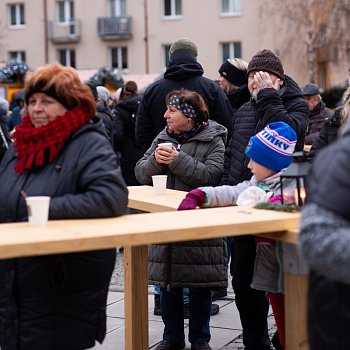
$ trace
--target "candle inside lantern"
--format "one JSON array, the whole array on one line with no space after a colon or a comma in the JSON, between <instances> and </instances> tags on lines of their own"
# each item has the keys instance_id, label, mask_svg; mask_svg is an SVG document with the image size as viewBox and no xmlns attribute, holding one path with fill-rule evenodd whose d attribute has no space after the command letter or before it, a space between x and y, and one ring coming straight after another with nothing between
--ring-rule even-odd
<instances>
[{"instance_id":1,"label":"candle inside lantern","mask_svg":"<svg viewBox=\"0 0 350 350\"><path fill-rule=\"evenodd\" d=\"M297 206L303 206L303 205L305 202L306 196L306 192L304 187L301 187L300 190L300 192L298 192L298 188L295 188L294 193L295 202Z\"/></svg>"}]
</instances>

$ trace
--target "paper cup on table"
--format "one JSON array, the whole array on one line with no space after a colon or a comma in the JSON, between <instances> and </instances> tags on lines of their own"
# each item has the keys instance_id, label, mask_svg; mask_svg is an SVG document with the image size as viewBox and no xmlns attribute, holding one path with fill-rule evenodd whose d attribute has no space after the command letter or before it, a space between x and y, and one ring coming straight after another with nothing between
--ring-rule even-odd
<instances>
[{"instance_id":1,"label":"paper cup on table","mask_svg":"<svg viewBox=\"0 0 350 350\"><path fill-rule=\"evenodd\" d=\"M26 201L28 213L28 219L30 224L35 225L46 225L48 221L49 205L50 201L50 197L46 196L28 196L27 198L26 196Z\"/></svg>"},{"instance_id":2,"label":"paper cup on table","mask_svg":"<svg viewBox=\"0 0 350 350\"><path fill-rule=\"evenodd\" d=\"M167 175L154 175L152 177L154 192L156 194L165 194L167 181Z\"/></svg>"}]
</instances>

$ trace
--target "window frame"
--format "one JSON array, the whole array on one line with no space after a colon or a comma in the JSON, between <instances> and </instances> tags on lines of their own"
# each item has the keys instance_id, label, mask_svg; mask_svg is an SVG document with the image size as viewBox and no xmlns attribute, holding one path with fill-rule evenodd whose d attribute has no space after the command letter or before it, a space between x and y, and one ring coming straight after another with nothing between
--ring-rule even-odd
<instances>
[{"instance_id":1,"label":"window frame","mask_svg":"<svg viewBox=\"0 0 350 350\"><path fill-rule=\"evenodd\" d=\"M108 52L108 58L109 64L112 69L116 69L117 71L121 71L127 73L129 69L128 52L128 47L126 46L112 46L114 47L109 47ZM117 52L117 60L118 64L114 66L113 51L116 50ZM125 61L124 63L124 59L125 57ZM125 68L124 66L125 63Z\"/></svg>"},{"instance_id":2,"label":"window frame","mask_svg":"<svg viewBox=\"0 0 350 350\"><path fill-rule=\"evenodd\" d=\"M70 0L59 0L56 2L57 14L57 23L60 25L66 25L74 21L74 1ZM63 4L63 18L61 18L61 10L60 5Z\"/></svg>"},{"instance_id":3,"label":"window frame","mask_svg":"<svg viewBox=\"0 0 350 350\"><path fill-rule=\"evenodd\" d=\"M26 24L25 17L25 5L22 1L21 3L18 3L8 4L8 21L9 27L15 29L19 29L24 28ZM15 9L15 23L12 23L12 9ZM23 23L21 23L22 21L22 16L23 18Z\"/></svg>"},{"instance_id":4,"label":"window frame","mask_svg":"<svg viewBox=\"0 0 350 350\"><path fill-rule=\"evenodd\" d=\"M10 51L8 52L9 60L12 62L21 63L25 63L26 61L26 52L24 51Z\"/></svg>"},{"instance_id":5,"label":"window frame","mask_svg":"<svg viewBox=\"0 0 350 350\"><path fill-rule=\"evenodd\" d=\"M168 65L169 61L169 53L171 45L172 44L165 44L162 46L163 56L163 63L164 67L163 65L164 71Z\"/></svg>"},{"instance_id":6,"label":"window frame","mask_svg":"<svg viewBox=\"0 0 350 350\"><path fill-rule=\"evenodd\" d=\"M242 58L242 42L238 41L233 41L229 42L221 42L220 44L221 52L221 56L222 62L226 61L226 59L235 58ZM224 53L224 45L228 45L228 58ZM239 48L236 49L235 45L236 46L237 44ZM236 51L238 51L236 54L235 50Z\"/></svg>"},{"instance_id":7,"label":"window frame","mask_svg":"<svg viewBox=\"0 0 350 350\"><path fill-rule=\"evenodd\" d=\"M127 16L127 5L126 0L108 0L108 8L109 16L112 17L122 17Z\"/></svg>"},{"instance_id":8,"label":"window frame","mask_svg":"<svg viewBox=\"0 0 350 350\"><path fill-rule=\"evenodd\" d=\"M165 19L178 19L183 17L183 11L182 0L163 0L162 18ZM170 14L168 15L165 13L166 9L166 1L169 1L170 3ZM180 12L178 15L176 12L177 6L179 3Z\"/></svg>"},{"instance_id":9,"label":"window frame","mask_svg":"<svg viewBox=\"0 0 350 350\"><path fill-rule=\"evenodd\" d=\"M74 48L60 48L58 49L57 50L57 56L58 62L62 65L69 67L76 68L76 53ZM65 55L65 62L62 62L61 57L61 53L64 53Z\"/></svg>"},{"instance_id":10,"label":"window frame","mask_svg":"<svg viewBox=\"0 0 350 350\"><path fill-rule=\"evenodd\" d=\"M220 15L224 17L241 16L242 14L242 0L221 0ZM223 8L224 6L224 1L227 1L228 3L228 11L224 12Z\"/></svg>"}]
</instances>

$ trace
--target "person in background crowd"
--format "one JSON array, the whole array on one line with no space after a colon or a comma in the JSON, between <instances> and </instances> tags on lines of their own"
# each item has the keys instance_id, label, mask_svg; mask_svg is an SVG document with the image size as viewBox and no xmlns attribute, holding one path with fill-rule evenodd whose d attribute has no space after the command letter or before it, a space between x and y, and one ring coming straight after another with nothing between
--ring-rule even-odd
<instances>
[{"instance_id":1,"label":"person in background crowd","mask_svg":"<svg viewBox=\"0 0 350 350\"><path fill-rule=\"evenodd\" d=\"M220 86L226 94L228 99L229 100L233 110L233 115L239 108L239 107L250 100L250 95L247 84L247 71L248 63L238 58L233 58L225 61L221 66L218 71L220 75L219 78L219 84ZM212 300L214 301L223 298L227 296L227 289L221 288L212 290ZM232 238L228 236L227 241L228 252L229 262L231 257L232 243Z\"/></svg>"},{"instance_id":2,"label":"person in background crowd","mask_svg":"<svg viewBox=\"0 0 350 350\"><path fill-rule=\"evenodd\" d=\"M8 132L6 124L6 118L9 111L9 102L5 99L0 97L0 162L4 154L9 147L11 143L11 138Z\"/></svg>"},{"instance_id":3,"label":"person in background crowd","mask_svg":"<svg viewBox=\"0 0 350 350\"><path fill-rule=\"evenodd\" d=\"M247 84L248 83L247 76L247 71L248 63L238 58L233 58L225 61L221 66L218 71L220 75L219 78L219 84L222 89L225 93L233 109L234 114L239 108L239 107L250 100L250 95Z\"/></svg>"},{"instance_id":4,"label":"person in background crowd","mask_svg":"<svg viewBox=\"0 0 350 350\"><path fill-rule=\"evenodd\" d=\"M143 97L137 114L136 125L136 138L141 145L147 150L156 136L163 130L166 124L163 117L167 108L165 104L165 97L169 92L177 89L184 88L195 91L202 96L209 110L210 118L224 126L228 129L228 140L230 137L233 112L229 102L221 88L213 81L202 76L204 72L202 67L197 61L197 47L193 42L188 39L179 39L172 44L169 51L169 63L164 74L164 78L158 80L152 84L147 88Z\"/></svg>"},{"instance_id":5,"label":"person in background crowd","mask_svg":"<svg viewBox=\"0 0 350 350\"><path fill-rule=\"evenodd\" d=\"M114 139L114 145L115 151L119 154L121 167L123 176L128 186L133 186L140 185L136 178L134 169L137 161L144 155L143 147L136 141L135 134L136 115L140 104L141 98L137 91L138 90L137 85L134 81L128 81L122 86L118 101L113 113L114 113L113 121Z\"/></svg>"},{"instance_id":6,"label":"person in background crowd","mask_svg":"<svg viewBox=\"0 0 350 350\"><path fill-rule=\"evenodd\" d=\"M344 125L347 120L349 116L350 110L350 95L344 102L343 105L335 109L334 113L331 117L326 119L322 127L318 137L313 144L310 151L308 155L308 160L312 162L315 156L319 150L333 142L337 139L340 128ZM349 74L349 83L350 81L350 72Z\"/></svg>"},{"instance_id":7,"label":"person in background crowd","mask_svg":"<svg viewBox=\"0 0 350 350\"><path fill-rule=\"evenodd\" d=\"M11 114L7 119L7 127L9 132L12 132L21 121L22 116L25 112L24 108L25 104L23 90L21 90L15 95L11 108Z\"/></svg>"},{"instance_id":8,"label":"person in background crowd","mask_svg":"<svg viewBox=\"0 0 350 350\"><path fill-rule=\"evenodd\" d=\"M310 116L308 126L305 137L305 144L312 145L317 138L324 123L326 119L331 117L333 115L333 111L326 106L322 99L318 85L311 83L309 83L302 87L302 93L309 106Z\"/></svg>"},{"instance_id":9,"label":"person in background crowd","mask_svg":"<svg viewBox=\"0 0 350 350\"><path fill-rule=\"evenodd\" d=\"M209 324L212 306L211 295L211 289L215 287L227 287L227 250L225 238L217 239L151 245L149 249L149 279L151 284L161 285L161 314L165 326L163 336L163 340L155 350L179 350L185 348L183 293L183 287L189 288L189 339L192 350L209 350L210 332ZM171 91L166 98L167 109L164 115L167 125L154 140L151 146L137 163L135 169L136 177L141 184L152 185L152 175L167 174L167 188L187 191L202 185L214 186L219 184L222 173L227 132L226 128L210 119L208 109L202 97L196 92L185 89ZM172 147L166 147L158 144L170 141Z\"/></svg>"},{"instance_id":10,"label":"person in background crowd","mask_svg":"<svg viewBox=\"0 0 350 350\"><path fill-rule=\"evenodd\" d=\"M299 246L310 268L308 298L308 337L310 350L326 350L331 349L348 350L350 342L350 334L348 330L350 318L350 272L349 268L350 260L350 252L348 248L350 244L350 208L349 204L350 192L350 180L349 176L350 168L350 128L349 117L341 130L341 134L337 141L320 151L315 157L309 177L306 204L303 208L301 218Z\"/></svg>"},{"instance_id":11,"label":"person in background crowd","mask_svg":"<svg viewBox=\"0 0 350 350\"><path fill-rule=\"evenodd\" d=\"M250 180L246 180L234 186L200 187L189 192L178 208L185 210L190 210L199 207L215 207L235 205L246 205L253 206L261 202L269 202L274 203L281 202L280 174L291 164L296 141L296 135L293 129L287 124L283 122L275 122L270 124L257 134L251 137L245 152L249 159L248 168L252 170L253 175ZM278 332L281 349L285 349L284 296L283 279L282 248L281 244L271 239L256 237L257 247L254 274L251 285L255 289L266 292L273 310ZM293 201L295 186L291 180L284 180L284 202Z\"/></svg>"},{"instance_id":12,"label":"person in background crowd","mask_svg":"<svg viewBox=\"0 0 350 350\"><path fill-rule=\"evenodd\" d=\"M284 122L292 127L297 136L296 150L302 150L309 117L308 106L302 95L300 88L295 81L284 73L282 62L272 51L265 49L255 54L249 63L247 72L248 76L248 86L251 96L251 100L240 107L233 117L233 133L225 153L224 174L221 181L221 185L236 185L245 180L250 180L252 173L248 167L249 159L245 153L250 137L259 132L267 125L273 122ZM233 276L232 282L235 295L235 301L239 312L243 330L243 341L246 350L270 350L270 342L267 331L267 317L269 305L264 292L250 288L253 276L256 251L256 245L254 237L248 236L234 237L233 243L231 272Z\"/></svg>"},{"instance_id":13,"label":"person in background crowd","mask_svg":"<svg viewBox=\"0 0 350 350\"><path fill-rule=\"evenodd\" d=\"M114 145L113 117L112 112L109 105L110 105L111 99L109 90L106 87L102 86L98 86L96 87L98 99L97 100L97 116L99 116L102 120L106 130L109 140L113 147Z\"/></svg>"},{"instance_id":14,"label":"person in background crowd","mask_svg":"<svg viewBox=\"0 0 350 350\"><path fill-rule=\"evenodd\" d=\"M75 219L112 217L124 214L127 206L128 192L114 153L105 135L101 121L95 117L96 104L89 88L82 82L74 68L51 64L36 69L25 76L24 94L28 112L17 127L15 140L5 154L0 165L0 223L26 221L28 217L26 204L21 192L31 196L50 196L49 219ZM95 251L0 260L0 349L82 350L93 347L96 340L102 344L106 331L106 303L110 279L115 265L116 249Z\"/></svg>"}]
</instances>

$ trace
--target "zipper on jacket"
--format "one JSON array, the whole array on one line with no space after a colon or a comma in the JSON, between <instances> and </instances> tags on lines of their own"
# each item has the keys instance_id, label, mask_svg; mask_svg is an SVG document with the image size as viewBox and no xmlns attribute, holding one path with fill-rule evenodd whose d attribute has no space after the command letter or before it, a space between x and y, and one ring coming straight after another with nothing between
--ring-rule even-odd
<instances>
[{"instance_id":1,"label":"zipper on jacket","mask_svg":"<svg viewBox=\"0 0 350 350\"><path fill-rule=\"evenodd\" d=\"M172 254L172 245L173 244L169 243L167 248L168 248L167 260L166 262L167 266L166 267L167 271L166 278L166 290L169 292L171 288L171 272Z\"/></svg>"}]
</instances>

